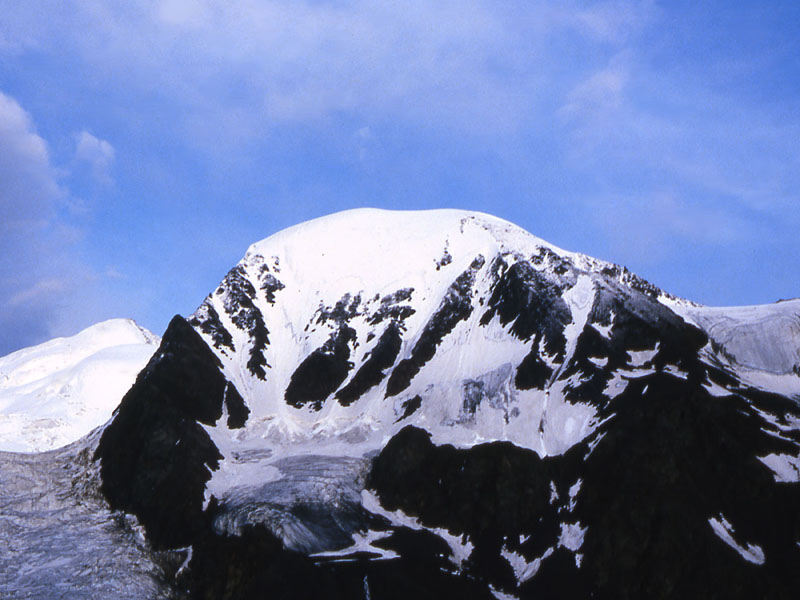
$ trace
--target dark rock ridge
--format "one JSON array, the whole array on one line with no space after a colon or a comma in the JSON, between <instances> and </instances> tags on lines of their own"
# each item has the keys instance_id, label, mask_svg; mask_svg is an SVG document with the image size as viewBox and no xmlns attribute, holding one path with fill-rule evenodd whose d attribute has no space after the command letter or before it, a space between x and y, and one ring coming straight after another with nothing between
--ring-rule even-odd
<instances>
[{"instance_id":1,"label":"dark rock ridge","mask_svg":"<svg viewBox=\"0 0 800 600\"><path fill-rule=\"evenodd\" d=\"M717 399L685 379L659 372L639 380L614 401L614 418L593 435L561 456L542 458L532 452L501 441L464 450L431 444L428 433L409 426L394 437L375 460L367 485L376 491L384 507L418 517L426 525L469 537L476 545L462 575L523 598L793 598L797 592L800 574L793 566L800 557L798 546L800 488L796 485L778 485L753 454L796 450L797 432L792 441L779 442L753 409L797 412L797 405L777 396L755 392ZM743 545L758 544L767 560L760 566L747 561L715 535L708 520L721 514L736 525L735 536ZM518 585L509 563L500 557L503 547L531 561L546 556L535 576ZM579 561L560 541L565 523L586 525ZM571 499L568 491L579 482L579 489Z\"/></svg>"},{"instance_id":2,"label":"dark rock ridge","mask_svg":"<svg viewBox=\"0 0 800 600\"><path fill-rule=\"evenodd\" d=\"M247 527L239 536L209 535L199 538L195 544L190 574L180 579L188 597L203 600L273 598L288 600L324 599L328 600L395 599L439 600L450 597L491 600L496 598L480 584L452 572L446 559L447 545L433 534L406 529L396 532L386 547L407 557L403 561L391 560L375 561L366 556L341 562L318 562L301 553L286 550L275 536L263 526Z\"/></svg>"},{"instance_id":3,"label":"dark rock ridge","mask_svg":"<svg viewBox=\"0 0 800 600\"><path fill-rule=\"evenodd\" d=\"M376 325L389 318L396 322L402 322L416 312L411 306L400 304L410 300L413 293L413 288L403 288L380 299L380 306L368 320L369 325Z\"/></svg>"},{"instance_id":4,"label":"dark rock ridge","mask_svg":"<svg viewBox=\"0 0 800 600\"><path fill-rule=\"evenodd\" d=\"M218 312L211 303L207 302L198 309L197 313L188 320L189 324L206 334L210 337L215 348L219 349L226 348L231 351L235 351L232 337L230 333L221 322Z\"/></svg>"},{"instance_id":5,"label":"dark rock ridge","mask_svg":"<svg viewBox=\"0 0 800 600\"><path fill-rule=\"evenodd\" d=\"M221 297L226 314L236 328L247 333L249 340L249 358L246 365L251 374L262 380L266 379L266 368L269 368L264 354L269 343L269 332L266 327L263 314L254 302L256 295L255 287L249 279L242 265L236 265L226 276L213 295ZM227 331L209 297L189 320L190 324L211 337L214 347L223 351L235 352L232 335ZM275 293L284 288L283 284L271 273L266 265L262 265L260 279L268 302L274 303Z\"/></svg>"},{"instance_id":6,"label":"dark rock ridge","mask_svg":"<svg viewBox=\"0 0 800 600\"><path fill-rule=\"evenodd\" d=\"M542 358L540 343L547 354L554 355L557 362L563 362L566 343L564 328L571 321L572 313L561 296L570 283L559 277L551 280L526 261L516 262L509 269L499 257L495 272L502 272L488 301L488 308L481 318L481 325L486 325L497 317L503 326L511 324L510 333L521 340L532 341L531 351L518 366L515 384L520 389L542 388L554 372Z\"/></svg>"},{"instance_id":7,"label":"dark rock ridge","mask_svg":"<svg viewBox=\"0 0 800 600\"><path fill-rule=\"evenodd\" d=\"M349 383L336 393L336 397L343 405L347 406L360 397L370 389L379 384L385 376L385 372L394 364L401 348L402 342L402 336L400 326L393 320L386 328L379 339Z\"/></svg>"},{"instance_id":8,"label":"dark rock ridge","mask_svg":"<svg viewBox=\"0 0 800 600\"><path fill-rule=\"evenodd\" d=\"M242 428L245 424L250 411L247 407L242 397L234 385L229 380L226 384L224 396L224 403L228 413L227 424L229 428L234 429Z\"/></svg>"},{"instance_id":9,"label":"dark rock ridge","mask_svg":"<svg viewBox=\"0 0 800 600\"><path fill-rule=\"evenodd\" d=\"M104 431L95 454L101 465L102 489L112 508L136 514L146 529L150 540L158 548L187 546L206 526L203 503L205 485L222 456L200 424L213 425L222 417L223 401L228 402L229 420L234 425L243 425L247 414L240 394L219 370L219 361L195 330L179 315L170 322L158 350L121 402L112 421Z\"/></svg>"}]
</instances>

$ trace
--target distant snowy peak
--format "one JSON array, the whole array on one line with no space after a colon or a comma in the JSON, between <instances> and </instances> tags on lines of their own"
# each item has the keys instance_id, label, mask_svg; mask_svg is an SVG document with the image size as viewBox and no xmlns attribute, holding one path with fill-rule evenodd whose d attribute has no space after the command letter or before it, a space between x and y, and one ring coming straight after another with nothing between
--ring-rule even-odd
<instances>
[{"instance_id":1,"label":"distant snowy peak","mask_svg":"<svg viewBox=\"0 0 800 600\"><path fill-rule=\"evenodd\" d=\"M57 338L36 346L19 350L0 359L0 450L29 452L47 450L73 442L109 419L113 410L160 343L160 338L128 319L113 319L92 326L71 337Z\"/></svg>"},{"instance_id":2,"label":"distant snowy peak","mask_svg":"<svg viewBox=\"0 0 800 600\"><path fill-rule=\"evenodd\" d=\"M0 384L5 387L30 383L41 377L47 377L59 370L71 367L98 351L115 346L145 344L156 347L161 339L129 319L111 319L93 325L70 337L55 338L41 344L16 351L0 359Z\"/></svg>"}]
</instances>

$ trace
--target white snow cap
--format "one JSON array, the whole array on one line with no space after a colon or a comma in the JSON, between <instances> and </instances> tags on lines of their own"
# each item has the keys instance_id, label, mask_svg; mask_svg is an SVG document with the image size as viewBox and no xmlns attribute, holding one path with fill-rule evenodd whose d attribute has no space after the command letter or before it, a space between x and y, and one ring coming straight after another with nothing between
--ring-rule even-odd
<instances>
[{"instance_id":1,"label":"white snow cap","mask_svg":"<svg viewBox=\"0 0 800 600\"><path fill-rule=\"evenodd\" d=\"M543 245L563 255L578 256L552 245L509 222L484 213L450 209L403 211L363 208L335 213L288 228L250 246L243 261L257 255L268 258L280 256L280 270L292 270L299 288L318 288L324 285L327 292L332 284L351 292L365 286L375 289L390 287L394 281L405 281L408 276L420 277L447 253L455 260L468 257L470 261L479 253L488 257L500 252L534 250Z\"/></svg>"}]
</instances>

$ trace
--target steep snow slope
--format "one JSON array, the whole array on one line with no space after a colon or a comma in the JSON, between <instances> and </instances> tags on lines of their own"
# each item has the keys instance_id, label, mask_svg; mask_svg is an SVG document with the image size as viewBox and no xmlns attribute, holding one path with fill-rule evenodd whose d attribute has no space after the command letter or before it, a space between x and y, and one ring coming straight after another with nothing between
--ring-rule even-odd
<instances>
[{"instance_id":1,"label":"steep snow slope","mask_svg":"<svg viewBox=\"0 0 800 600\"><path fill-rule=\"evenodd\" d=\"M128 319L114 319L94 325L69 338L58 338L33 347L20 350L0 359L0 450L20 452L44 451L71 443L107 421L119 402L157 347L160 339Z\"/></svg>"}]
</instances>

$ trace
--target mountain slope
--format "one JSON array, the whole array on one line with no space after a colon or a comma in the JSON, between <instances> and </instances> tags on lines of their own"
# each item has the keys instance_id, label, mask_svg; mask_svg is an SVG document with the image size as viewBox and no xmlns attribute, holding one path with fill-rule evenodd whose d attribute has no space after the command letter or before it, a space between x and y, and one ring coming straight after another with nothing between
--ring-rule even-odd
<instances>
[{"instance_id":1,"label":"mountain slope","mask_svg":"<svg viewBox=\"0 0 800 600\"><path fill-rule=\"evenodd\" d=\"M349 429L367 436L372 429L382 438L422 391L428 399L403 425L425 418L432 433L441 432L442 439L468 445L484 439L508 439L543 454L558 453L575 441L560 436L585 436L593 426L594 409L582 403L563 404L562 377L585 327L613 327L615 302L623 307L619 318L635 322L651 319L663 332L693 331L658 301L644 283L609 264L558 249L497 218L456 211L401 213L363 210L344 213L295 227L252 246L242 261L188 321L198 329L221 360L226 377L246 397L252 420L260 424L258 438L304 436L313 428L315 449L323 438L333 440ZM478 388L486 387L492 410L479 410L464 399L464 380L477 378L470 393L478 401ZM243 444L255 424L236 432L237 443ZM550 423L537 438L527 431L543 422ZM641 350L651 349L655 338L637 340ZM561 417L576 419L571 432L562 427ZM549 421L541 413L546 403L551 417ZM617 300L621 293L630 296L625 303ZM694 343L703 345L699 332ZM219 431L221 445L227 433Z\"/></svg>"},{"instance_id":2,"label":"mountain slope","mask_svg":"<svg viewBox=\"0 0 800 600\"><path fill-rule=\"evenodd\" d=\"M286 598L405 598L409 597L524 598L794 598L797 592L800 531L800 378L794 369L796 332L781 325L799 318L797 303L721 312L674 298L618 266L561 250L494 216L458 211L396 212L359 209L299 225L253 245L191 317L174 317L159 347L104 431L96 449L102 491L112 508L136 515L156 551L187 560L175 582L176 591L200 598L251 598L269 593Z\"/></svg>"},{"instance_id":3,"label":"mountain slope","mask_svg":"<svg viewBox=\"0 0 800 600\"><path fill-rule=\"evenodd\" d=\"M29 452L49 450L73 442L107 421L117 404L156 349L160 339L128 319L114 319L94 325L69 338L59 338L0 358L0 450Z\"/></svg>"}]
</instances>

